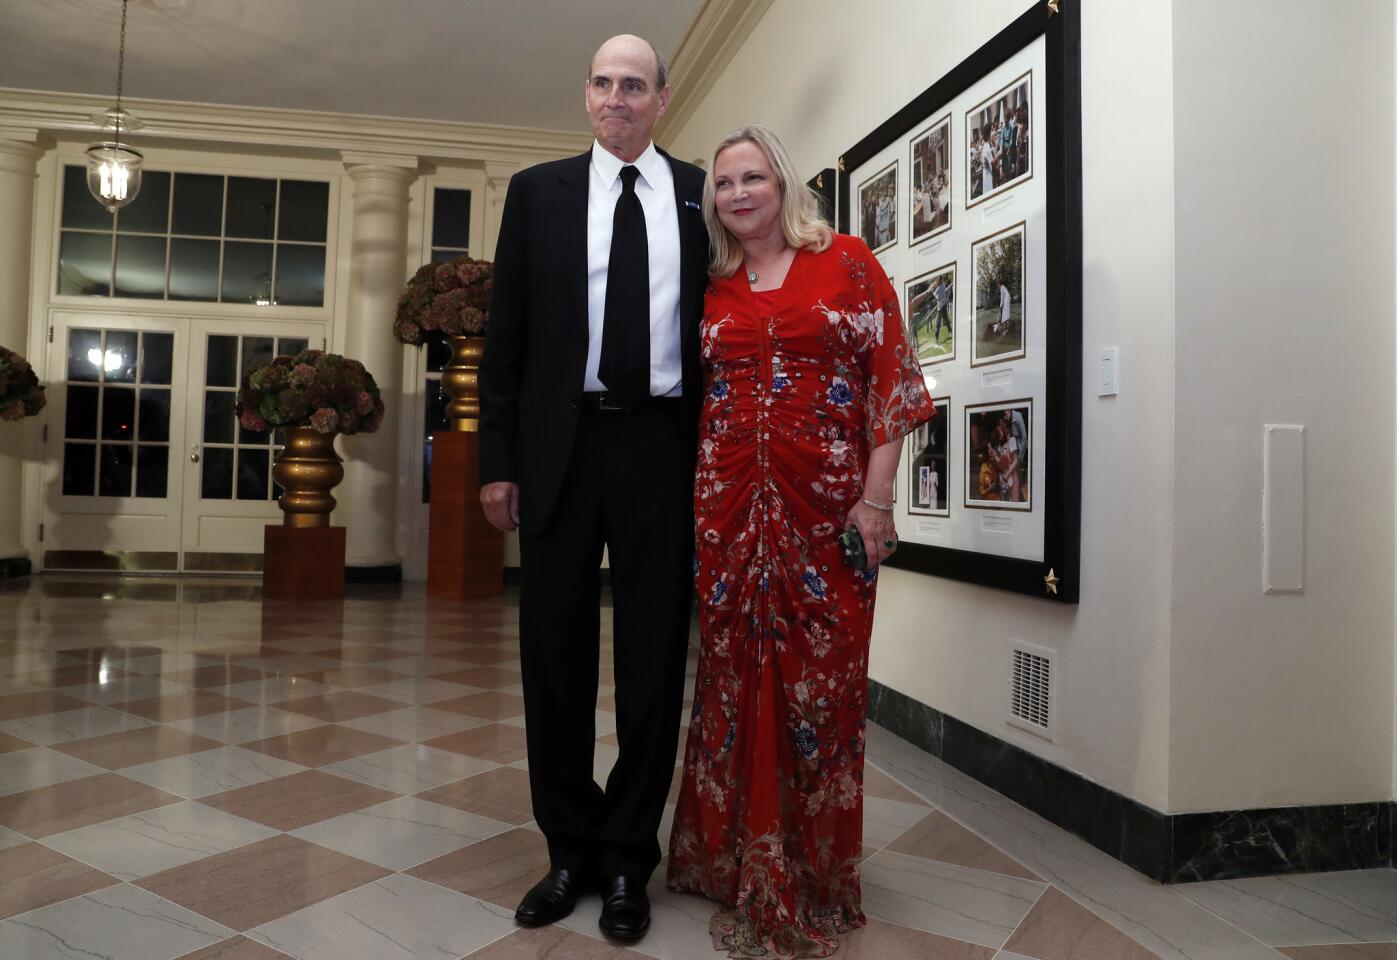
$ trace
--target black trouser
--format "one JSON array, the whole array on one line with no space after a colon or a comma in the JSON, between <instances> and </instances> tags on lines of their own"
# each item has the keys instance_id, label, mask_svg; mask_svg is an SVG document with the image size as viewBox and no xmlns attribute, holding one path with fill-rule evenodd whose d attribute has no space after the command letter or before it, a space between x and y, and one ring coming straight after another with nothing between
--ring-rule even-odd
<instances>
[{"instance_id":1,"label":"black trouser","mask_svg":"<svg viewBox=\"0 0 1397 960\"><path fill-rule=\"evenodd\" d=\"M521 566L520 636L530 778L534 815L547 841L553 868L598 869L606 876L648 877L661 859L657 833L674 770L682 703L693 574L692 474L683 447L682 404L677 400L655 400L635 412L609 412L583 407L558 502L541 533L520 536ZM604 545L608 550L612 589L615 691L619 756L603 791L593 778L599 649L599 567Z\"/></svg>"}]
</instances>

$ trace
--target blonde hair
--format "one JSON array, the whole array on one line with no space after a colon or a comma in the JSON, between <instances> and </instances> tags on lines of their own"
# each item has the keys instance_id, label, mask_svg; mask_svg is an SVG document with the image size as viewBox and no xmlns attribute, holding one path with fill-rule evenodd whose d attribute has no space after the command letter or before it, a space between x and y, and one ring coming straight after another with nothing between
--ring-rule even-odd
<instances>
[{"instance_id":1,"label":"blonde hair","mask_svg":"<svg viewBox=\"0 0 1397 960\"><path fill-rule=\"evenodd\" d=\"M763 152L776 178L781 191L781 220L785 241L791 247L818 253L828 249L832 242L832 230L820 216L818 199L798 175L787 152L775 133L763 126L754 124L742 127L725 137L718 145L713 155L715 169L718 155L731 146L745 142L753 143ZM743 258L743 251L737 238L722 224L717 215L715 173L711 169L705 179L703 199L703 215L710 235L711 255L709 274L715 278L727 278L734 274Z\"/></svg>"}]
</instances>

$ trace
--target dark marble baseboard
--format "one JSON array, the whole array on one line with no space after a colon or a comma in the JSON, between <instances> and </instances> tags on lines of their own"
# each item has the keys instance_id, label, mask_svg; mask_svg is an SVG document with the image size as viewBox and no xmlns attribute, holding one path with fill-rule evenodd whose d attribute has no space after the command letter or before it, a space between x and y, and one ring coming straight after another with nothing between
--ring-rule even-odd
<instances>
[{"instance_id":1,"label":"dark marble baseboard","mask_svg":"<svg viewBox=\"0 0 1397 960\"><path fill-rule=\"evenodd\" d=\"M372 566L345 566L345 584L379 584L398 583L402 581L402 569L400 564Z\"/></svg>"},{"instance_id":2,"label":"dark marble baseboard","mask_svg":"<svg viewBox=\"0 0 1397 960\"><path fill-rule=\"evenodd\" d=\"M869 681L869 717L887 729L1153 879L1167 883L1301 872L1397 866L1397 803L1390 802L1166 815L969 725L875 681Z\"/></svg>"},{"instance_id":3,"label":"dark marble baseboard","mask_svg":"<svg viewBox=\"0 0 1397 960\"><path fill-rule=\"evenodd\" d=\"M0 582L29 576L32 571L31 559L27 558L12 558L0 559Z\"/></svg>"}]
</instances>

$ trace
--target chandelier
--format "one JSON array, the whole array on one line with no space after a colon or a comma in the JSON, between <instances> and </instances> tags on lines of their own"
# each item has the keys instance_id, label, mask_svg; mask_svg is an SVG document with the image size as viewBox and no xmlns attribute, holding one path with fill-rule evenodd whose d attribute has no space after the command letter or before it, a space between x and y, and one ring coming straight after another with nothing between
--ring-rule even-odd
<instances>
[{"instance_id":1,"label":"chandelier","mask_svg":"<svg viewBox=\"0 0 1397 960\"><path fill-rule=\"evenodd\" d=\"M133 118L122 109L122 101L128 0L122 0L122 13L115 107L93 118L103 126L104 133L111 130L111 138L87 147L87 181L90 192L108 212L112 213L134 200L140 190L143 157L140 152L121 142L122 128L129 132L133 127Z\"/></svg>"}]
</instances>

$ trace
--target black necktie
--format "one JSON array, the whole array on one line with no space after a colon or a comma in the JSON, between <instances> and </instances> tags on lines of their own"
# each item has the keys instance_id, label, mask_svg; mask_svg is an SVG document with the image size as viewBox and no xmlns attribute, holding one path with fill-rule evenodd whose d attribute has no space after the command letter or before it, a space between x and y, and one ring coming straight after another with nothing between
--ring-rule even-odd
<instances>
[{"instance_id":1,"label":"black necktie","mask_svg":"<svg viewBox=\"0 0 1397 960\"><path fill-rule=\"evenodd\" d=\"M635 166L627 165L620 172L624 190L615 205L604 311L604 320L598 377L616 401L625 406L637 406L649 397L650 364L649 351L650 301L647 234L643 207L634 187L639 171Z\"/></svg>"}]
</instances>

